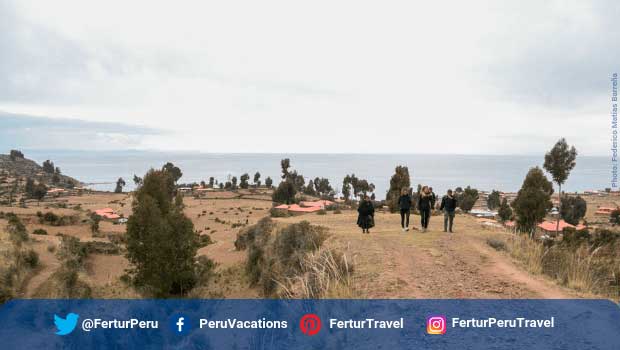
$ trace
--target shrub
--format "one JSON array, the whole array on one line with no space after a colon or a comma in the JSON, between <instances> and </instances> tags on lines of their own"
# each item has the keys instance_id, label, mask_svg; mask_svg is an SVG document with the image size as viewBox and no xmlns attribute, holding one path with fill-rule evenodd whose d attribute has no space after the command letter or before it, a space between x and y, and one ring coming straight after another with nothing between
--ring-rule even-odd
<instances>
[{"instance_id":1,"label":"shrub","mask_svg":"<svg viewBox=\"0 0 620 350\"><path fill-rule=\"evenodd\" d=\"M10 213L11 214L7 214L8 220L8 230L10 238L13 243L17 245L21 245L21 243L28 240L28 235L25 226L18 216L14 214Z\"/></svg>"},{"instance_id":2,"label":"shrub","mask_svg":"<svg viewBox=\"0 0 620 350\"><path fill-rule=\"evenodd\" d=\"M203 234L205 235L198 235L198 247L200 248L204 247L213 243L212 239L211 238L208 234Z\"/></svg>"},{"instance_id":3,"label":"shrub","mask_svg":"<svg viewBox=\"0 0 620 350\"><path fill-rule=\"evenodd\" d=\"M573 197L571 196L563 196L561 201L560 212L562 218L568 223L574 225L578 225L581 219L585 216L587 209L587 204L585 200L580 196Z\"/></svg>"},{"instance_id":4,"label":"shrub","mask_svg":"<svg viewBox=\"0 0 620 350\"><path fill-rule=\"evenodd\" d=\"M48 223L52 225L55 225L59 220L60 219L58 215L57 215L52 212L46 212L41 218L42 223Z\"/></svg>"},{"instance_id":5,"label":"shrub","mask_svg":"<svg viewBox=\"0 0 620 350\"><path fill-rule=\"evenodd\" d=\"M243 230L237 234L237 238L234 243L236 249L240 251L247 249L249 245L253 243L257 237L262 237L270 234L275 226L275 223L271 219L267 217L262 219L255 225L250 226Z\"/></svg>"},{"instance_id":6,"label":"shrub","mask_svg":"<svg viewBox=\"0 0 620 350\"><path fill-rule=\"evenodd\" d=\"M60 249L58 253L59 257L63 262L65 266L74 269L80 268L84 260L88 255L88 251L85 246L81 244L79 239L71 236L61 235L61 244Z\"/></svg>"},{"instance_id":7,"label":"shrub","mask_svg":"<svg viewBox=\"0 0 620 350\"><path fill-rule=\"evenodd\" d=\"M501 221L504 222L510 220L512 217L513 213L512 209L509 205L506 198L504 198L501 203L498 210L498 215Z\"/></svg>"},{"instance_id":8,"label":"shrub","mask_svg":"<svg viewBox=\"0 0 620 350\"><path fill-rule=\"evenodd\" d=\"M14 296L10 288L9 288L5 285L0 285L0 304L3 304L10 300L14 298Z\"/></svg>"},{"instance_id":9,"label":"shrub","mask_svg":"<svg viewBox=\"0 0 620 350\"><path fill-rule=\"evenodd\" d=\"M292 215L286 210L284 210L273 208L271 209L270 210L270 216L275 218L282 217L288 217Z\"/></svg>"},{"instance_id":10,"label":"shrub","mask_svg":"<svg viewBox=\"0 0 620 350\"><path fill-rule=\"evenodd\" d=\"M322 210L317 211L317 215L326 215L327 213L328 212L324 209L320 209Z\"/></svg>"},{"instance_id":11,"label":"shrub","mask_svg":"<svg viewBox=\"0 0 620 350\"><path fill-rule=\"evenodd\" d=\"M274 252L284 267L295 270L299 268L301 261L300 253L304 253L318 249L327 237L325 229L319 226L311 225L307 220L302 222L289 225L278 232L274 242Z\"/></svg>"},{"instance_id":12,"label":"shrub","mask_svg":"<svg viewBox=\"0 0 620 350\"><path fill-rule=\"evenodd\" d=\"M295 279L304 273L304 262L309 253L313 252L320 248L327 236L324 228L311 225L306 221L289 225L279 230L276 235L272 234L276 226L270 218L264 218L257 224L249 227L238 234L235 245L239 250L248 249L248 259L246 265L246 271L251 285L258 285L266 296L278 295L278 289L285 294L290 288Z\"/></svg>"},{"instance_id":13,"label":"shrub","mask_svg":"<svg viewBox=\"0 0 620 350\"><path fill-rule=\"evenodd\" d=\"M620 225L620 209L616 209L612 211L610 217L610 222L613 226Z\"/></svg>"},{"instance_id":14,"label":"shrub","mask_svg":"<svg viewBox=\"0 0 620 350\"><path fill-rule=\"evenodd\" d=\"M214 261L208 258L207 256L202 255L197 257L195 265L195 273L197 278L201 283L205 283L209 280L214 276L214 272L217 265Z\"/></svg>"},{"instance_id":15,"label":"shrub","mask_svg":"<svg viewBox=\"0 0 620 350\"><path fill-rule=\"evenodd\" d=\"M490 246L494 249L498 251L507 251L507 247L505 241L495 238L488 238L486 242Z\"/></svg>"},{"instance_id":16,"label":"shrub","mask_svg":"<svg viewBox=\"0 0 620 350\"><path fill-rule=\"evenodd\" d=\"M335 209L333 212L333 214L342 214L342 211L339 209Z\"/></svg>"},{"instance_id":17,"label":"shrub","mask_svg":"<svg viewBox=\"0 0 620 350\"><path fill-rule=\"evenodd\" d=\"M39 255L33 250L31 249L27 251L22 255L23 260L28 267L30 268L34 268L38 266L39 264Z\"/></svg>"},{"instance_id":18,"label":"shrub","mask_svg":"<svg viewBox=\"0 0 620 350\"><path fill-rule=\"evenodd\" d=\"M46 235L48 234L46 230L42 229L35 229L32 233L32 234L39 235Z\"/></svg>"},{"instance_id":19,"label":"shrub","mask_svg":"<svg viewBox=\"0 0 620 350\"><path fill-rule=\"evenodd\" d=\"M321 249L315 252L308 254L302 263L303 274L294 278L289 280L288 287L284 288L283 295L288 298L302 298L307 299L330 298L345 298L349 299L354 297L351 285L351 275L353 271L353 267L347 260L345 255L332 249Z\"/></svg>"}]
</instances>

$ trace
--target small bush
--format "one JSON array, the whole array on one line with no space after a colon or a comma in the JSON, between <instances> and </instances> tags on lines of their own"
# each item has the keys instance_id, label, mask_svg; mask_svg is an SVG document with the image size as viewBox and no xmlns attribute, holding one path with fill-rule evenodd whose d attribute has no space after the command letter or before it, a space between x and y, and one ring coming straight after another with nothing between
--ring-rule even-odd
<instances>
[{"instance_id":1,"label":"small bush","mask_svg":"<svg viewBox=\"0 0 620 350\"><path fill-rule=\"evenodd\" d=\"M253 243L259 237L268 236L272 231L275 226L275 224L269 217L261 219L256 225L253 225L243 230L237 234L237 238L234 244L236 249L240 251L247 249L249 245Z\"/></svg>"},{"instance_id":2,"label":"small bush","mask_svg":"<svg viewBox=\"0 0 620 350\"><path fill-rule=\"evenodd\" d=\"M11 290L11 289L4 285L0 285L0 304L3 304L10 300L14 298L14 296Z\"/></svg>"},{"instance_id":3,"label":"small bush","mask_svg":"<svg viewBox=\"0 0 620 350\"><path fill-rule=\"evenodd\" d=\"M327 213L328 212L324 209L320 209L322 210L317 211L317 215L326 215Z\"/></svg>"},{"instance_id":4,"label":"small bush","mask_svg":"<svg viewBox=\"0 0 620 350\"><path fill-rule=\"evenodd\" d=\"M215 269L217 265L214 261L208 258L207 256L201 255L196 260L195 269L195 273L197 278L200 283L205 284L215 275Z\"/></svg>"},{"instance_id":5,"label":"small bush","mask_svg":"<svg viewBox=\"0 0 620 350\"><path fill-rule=\"evenodd\" d=\"M42 229L35 229L32 233L32 234L37 235L46 235L48 234L46 230Z\"/></svg>"},{"instance_id":6,"label":"small bush","mask_svg":"<svg viewBox=\"0 0 620 350\"><path fill-rule=\"evenodd\" d=\"M286 210L285 210L273 208L270 211L270 216L275 218L288 217L292 215Z\"/></svg>"},{"instance_id":7,"label":"small bush","mask_svg":"<svg viewBox=\"0 0 620 350\"><path fill-rule=\"evenodd\" d=\"M208 234L203 234L205 235L198 235L198 247L200 248L204 247L213 243L212 239L211 238Z\"/></svg>"},{"instance_id":8,"label":"small bush","mask_svg":"<svg viewBox=\"0 0 620 350\"><path fill-rule=\"evenodd\" d=\"M10 213L11 214L7 214L8 220L8 230L11 241L15 244L19 245L23 242L28 241L28 236L25 225L23 223L19 218L19 217L14 214Z\"/></svg>"},{"instance_id":9,"label":"small bush","mask_svg":"<svg viewBox=\"0 0 620 350\"><path fill-rule=\"evenodd\" d=\"M26 265L30 268L34 268L38 266L39 264L39 256L34 250L30 249L23 254L23 259Z\"/></svg>"},{"instance_id":10,"label":"small bush","mask_svg":"<svg viewBox=\"0 0 620 350\"><path fill-rule=\"evenodd\" d=\"M342 211L339 209L335 209L333 212L333 214L342 214Z\"/></svg>"},{"instance_id":11,"label":"small bush","mask_svg":"<svg viewBox=\"0 0 620 350\"><path fill-rule=\"evenodd\" d=\"M498 251L507 251L507 247L505 242L502 240L494 238L488 238L486 242L490 246L494 249Z\"/></svg>"}]
</instances>

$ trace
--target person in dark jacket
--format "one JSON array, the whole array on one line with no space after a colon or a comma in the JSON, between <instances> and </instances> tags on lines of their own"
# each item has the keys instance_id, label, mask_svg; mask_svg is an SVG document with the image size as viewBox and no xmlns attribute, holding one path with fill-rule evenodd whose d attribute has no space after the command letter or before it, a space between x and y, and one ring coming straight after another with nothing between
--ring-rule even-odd
<instances>
[{"instance_id":1,"label":"person in dark jacket","mask_svg":"<svg viewBox=\"0 0 620 350\"><path fill-rule=\"evenodd\" d=\"M369 197L365 195L360 203L358 207L358 218L357 222L358 226L362 228L363 233L369 233L370 228L374 227L374 206Z\"/></svg>"},{"instance_id":2,"label":"person in dark jacket","mask_svg":"<svg viewBox=\"0 0 620 350\"><path fill-rule=\"evenodd\" d=\"M410 215L412 204L412 198L410 194L410 190L407 188L403 188L401 191L401 195L398 200L399 210L400 208L401 222L401 227L404 233L409 230L409 223Z\"/></svg>"},{"instance_id":3,"label":"person in dark jacket","mask_svg":"<svg viewBox=\"0 0 620 350\"><path fill-rule=\"evenodd\" d=\"M429 189L431 196L431 211L435 209L436 208L437 196L434 192L432 187L429 187Z\"/></svg>"},{"instance_id":4,"label":"person in dark jacket","mask_svg":"<svg viewBox=\"0 0 620 350\"><path fill-rule=\"evenodd\" d=\"M428 186L424 186L422 189L418 199L418 209L420 212L421 219L422 233L427 231L430 218L432 203L432 198L431 193Z\"/></svg>"},{"instance_id":5,"label":"person in dark jacket","mask_svg":"<svg viewBox=\"0 0 620 350\"><path fill-rule=\"evenodd\" d=\"M451 189L447 191L447 195L443 197L439 209L444 211L444 232L448 232L452 233L453 223L455 215L455 211L457 206L457 200L453 197L453 193Z\"/></svg>"}]
</instances>

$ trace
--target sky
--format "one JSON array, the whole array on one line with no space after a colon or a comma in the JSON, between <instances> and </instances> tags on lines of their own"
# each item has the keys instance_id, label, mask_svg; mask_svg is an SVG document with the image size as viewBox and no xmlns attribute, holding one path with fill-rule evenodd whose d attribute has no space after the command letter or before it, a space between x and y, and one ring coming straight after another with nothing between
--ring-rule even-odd
<instances>
[{"instance_id":1,"label":"sky","mask_svg":"<svg viewBox=\"0 0 620 350\"><path fill-rule=\"evenodd\" d=\"M150 1L0 0L0 137L0 147L184 150L207 152L521 154L542 154L563 136L584 155L607 155L610 147L610 74L620 71L620 1L380 1L191 1L157 2ZM42 130L50 135L44 138L32 138Z\"/></svg>"}]
</instances>

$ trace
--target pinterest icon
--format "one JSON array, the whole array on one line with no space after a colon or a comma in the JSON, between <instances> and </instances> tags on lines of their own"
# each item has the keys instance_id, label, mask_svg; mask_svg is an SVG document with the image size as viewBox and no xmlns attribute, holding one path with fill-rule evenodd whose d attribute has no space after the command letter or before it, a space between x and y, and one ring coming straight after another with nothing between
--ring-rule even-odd
<instances>
[{"instance_id":1,"label":"pinterest icon","mask_svg":"<svg viewBox=\"0 0 620 350\"><path fill-rule=\"evenodd\" d=\"M314 314L305 314L300 320L299 326L302 332L303 333L309 336L314 336L320 331L321 327L321 321L318 315Z\"/></svg>"}]
</instances>

